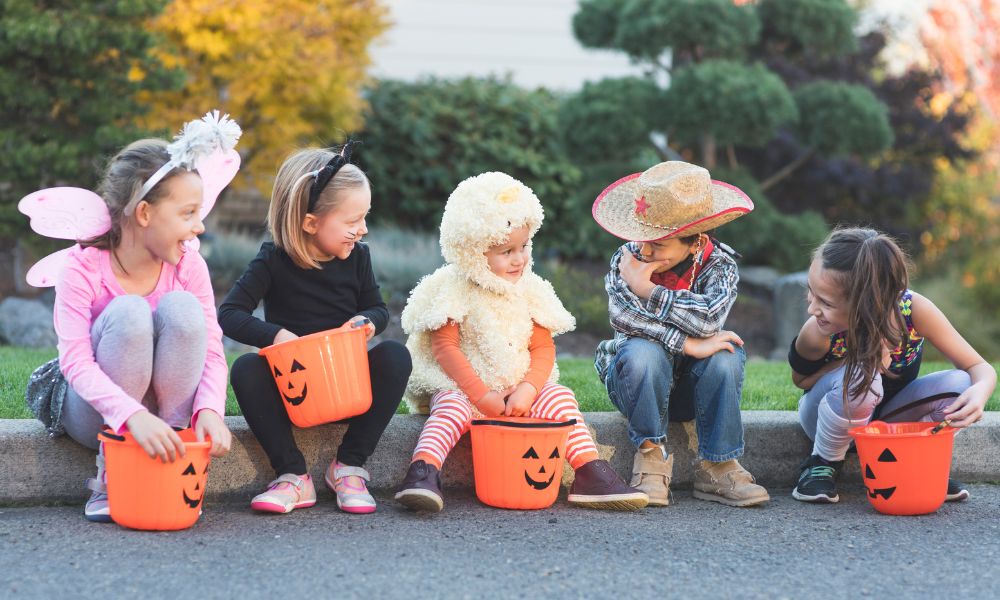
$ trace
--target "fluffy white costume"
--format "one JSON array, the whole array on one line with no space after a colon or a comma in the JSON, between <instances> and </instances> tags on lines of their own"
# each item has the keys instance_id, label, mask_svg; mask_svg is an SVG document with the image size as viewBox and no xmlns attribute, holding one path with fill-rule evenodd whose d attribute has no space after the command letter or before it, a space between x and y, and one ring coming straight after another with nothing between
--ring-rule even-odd
<instances>
[{"instance_id":1,"label":"fluffy white costume","mask_svg":"<svg viewBox=\"0 0 1000 600\"><path fill-rule=\"evenodd\" d=\"M422 279L412 291L402 314L402 327L409 337L406 345L413 357L413 369L406 391L407 400L413 412L428 413L430 396L441 390L459 390L457 384L444 373L432 354L430 333L452 321L459 325L461 349L486 386L498 391L520 383L531 365L528 347L534 323L550 330L553 336L573 330L576 320L564 307L550 284L532 271L530 260L519 280L514 284L491 272L484 253L492 246L505 242L513 229L528 225L532 238L544 220L541 203L530 188L505 173L489 172L462 181L451 194L446 205L440 229L440 244L446 264ZM554 366L549 382L558 381L558 368Z\"/></svg>"}]
</instances>

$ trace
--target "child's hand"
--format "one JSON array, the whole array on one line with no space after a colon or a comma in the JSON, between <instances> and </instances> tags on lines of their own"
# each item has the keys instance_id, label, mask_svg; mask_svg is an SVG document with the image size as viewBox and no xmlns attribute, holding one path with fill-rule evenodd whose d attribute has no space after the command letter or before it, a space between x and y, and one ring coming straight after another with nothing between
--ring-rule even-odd
<instances>
[{"instance_id":1,"label":"child's hand","mask_svg":"<svg viewBox=\"0 0 1000 600\"><path fill-rule=\"evenodd\" d=\"M196 438L198 442L204 441L207 436L211 441L210 455L213 457L221 457L226 455L230 449L232 436L225 424L223 418L212 410L204 409L199 411L198 410L195 428Z\"/></svg>"},{"instance_id":2,"label":"child's hand","mask_svg":"<svg viewBox=\"0 0 1000 600\"><path fill-rule=\"evenodd\" d=\"M506 416L522 417L528 415L537 395L537 391L533 385L523 380L506 399L506 407L503 413Z\"/></svg>"},{"instance_id":3,"label":"child's hand","mask_svg":"<svg viewBox=\"0 0 1000 600\"><path fill-rule=\"evenodd\" d=\"M969 387L949 406L942 411L951 421L951 426L958 428L969 426L981 419L988 399L989 387L985 382L980 382Z\"/></svg>"},{"instance_id":4,"label":"child's hand","mask_svg":"<svg viewBox=\"0 0 1000 600\"><path fill-rule=\"evenodd\" d=\"M298 338L299 336L285 329L281 329L276 335L273 341L273 344L278 344L284 342L293 340Z\"/></svg>"},{"instance_id":5,"label":"child's hand","mask_svg":"<svg viewBox=\"0 0 1000 600\"><path fill-rule=\"evenodd\" d=\"M185 455L185 446L178 434L169 425L159 418L146 410L142 410L135 413L127 419L126 425L136 441L151 458L160 458L164 463L173 461Z\"/></svg>"},{"instance_id":6,"label":"child's hand","mask_svg":"<svg viewBox=\"0 0 1000 600\"><path fill-rule=\"evenodd\" d=\"M364 320L365 322L364 327L366 328L366 332L367 340L371 340L375 333L375 327L368 318L362 315L356 315L349 319L344 325L351 323L359 327L358 322Z\"/></svg>"},{"instance_id":7,"label":"child's hand","mask_svg":"<svg viewBox=\"0 0 1000 600\"><path fill-rule=\"evenodd\" d=\"M505 396L510 394L512 390L509 388L503 392L491 391L481 397L476 403L476 407L486 416L491 417L500 416L505 411L505 404L504 400Z\"/></svg>"},{"instance_id":8,"label":"child's hand","mask_svg":"<svg viewBox=\"0 0 1000 600\"><path fill-rule=\"evenodd\" d=\"M627 251L623 253L619 265L620 273L622 278L628 286L631 291L641 298L648 299L651 295L656 286L649 280L655 270L661 266L662 262L645 262L638 260L631 252Z\"/></svg>"},{"instance_id":9,"label":"child's hand","mask_svg":"<svg viewBox=\"0 0 1000 600\"><path fill-rule=\"evenodd\" d=\"M700 359L706 358L713 355L717 352L724 350L735 353L735 348L733 343L742 347L744 343L742 339L734 332L722 330L715 334L706 338L699 338L690 336L685 340L683 351L685 355Z\"/></svg>"}]
</instances>

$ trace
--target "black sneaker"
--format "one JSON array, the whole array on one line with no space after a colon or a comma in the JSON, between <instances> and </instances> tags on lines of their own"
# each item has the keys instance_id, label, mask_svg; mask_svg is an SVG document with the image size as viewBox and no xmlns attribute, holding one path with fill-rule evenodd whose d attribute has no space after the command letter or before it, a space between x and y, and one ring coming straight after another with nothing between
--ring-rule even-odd
<instances>
[{"instance_id":1,"label":"black sneaker","mask_svg":"<svg viewBox=\"0 0 1000 600\"><path fill-rule=\"evenodd\" d=\"M966 500L970 497L970 493L964 484L954 479L948 478L947 489L945 500L947 502L957 502Z\"/></svg>"},{"instance_id":2,"label":"black sneaker","mask_svg":"<svg viewBox=\"0 0 1000 600\"><path fill-rule=\"evenodd\" d=\"M818 455L811 455L800 466L801 472L796 486L792 493L795 499L806 502L819 503L837 503L839 499L835 481L837 470L842 467L844 461L827 461Z\"/></svg>"},{"instance_id":3,"label":"black sneaker","mask_svg":"<svg viewBox=\"0 0 1000 600\"><path fill-rule=\"evenodd\" d=\"M411 510L437 512L443 509L443 496L441 490L440 472L436 466L427 463L423 460L419 460L410 464L406 475L399 491L393 498Z\"/></svg>"}]
</instances>

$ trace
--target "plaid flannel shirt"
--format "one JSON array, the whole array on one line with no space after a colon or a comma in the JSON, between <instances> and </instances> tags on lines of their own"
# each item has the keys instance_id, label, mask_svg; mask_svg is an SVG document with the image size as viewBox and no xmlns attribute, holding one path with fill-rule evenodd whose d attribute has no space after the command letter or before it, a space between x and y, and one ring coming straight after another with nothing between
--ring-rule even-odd
<instances>
[{"instance_id":1,"label":"plaid flannel shirt","mask_svg":"<svg viewBox=\"0 0 1000 600\"><path fill-rule=\"evenodd\" d=\"M610 323L615 332L614 338L600 342L596 352L595 366L602 381L605 381L607 372L620 346L630 337L640 337L659 342L672 354L682 354L685 342L690 335L701 338L712 336L721 329L737 296L738 272L736 262L718 242L689 290L671 290L662 286L656 286L649 299L644 301L634 294L621 277L619 270L619 261L627 249L638 256L639 243L629 242L620 247L611 259L610 271L605 278L605 288L608 294Z\"/></svg>"}]
</instances>

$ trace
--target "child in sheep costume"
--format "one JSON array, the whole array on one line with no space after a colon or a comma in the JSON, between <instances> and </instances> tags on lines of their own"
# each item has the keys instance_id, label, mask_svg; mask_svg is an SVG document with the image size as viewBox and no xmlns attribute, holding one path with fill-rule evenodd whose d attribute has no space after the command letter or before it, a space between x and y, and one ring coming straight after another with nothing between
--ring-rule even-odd
<instances>
[{"instance_id":1,"label":"child in sheep costume","mask_svg":"<svg viewBox=\"0 0 1000 600\"><path fill-rule=\"evenodd\" d=\"M576 423L567 438L566 458L577 473L568 499L571 503L596 508L634 510L646 506L647 495L627 486L604 460L600 459L571 389L559 385L552 336L574 329L575 321L557 297L551 285L531 270L531 240L543 221L543 208L532 190L512 177L498 172L488 172L462 181L448 198L440 229L440 245L447 264L421 280L411 294L401 318L415 366L406 391L412 409L430 415L423 428L408 471L396 499L411 509L438 511L444 507L439 473L448 454L469 426L474 414L534 417L561 421L575 418Z\"/></svg>"}]
</instances>

